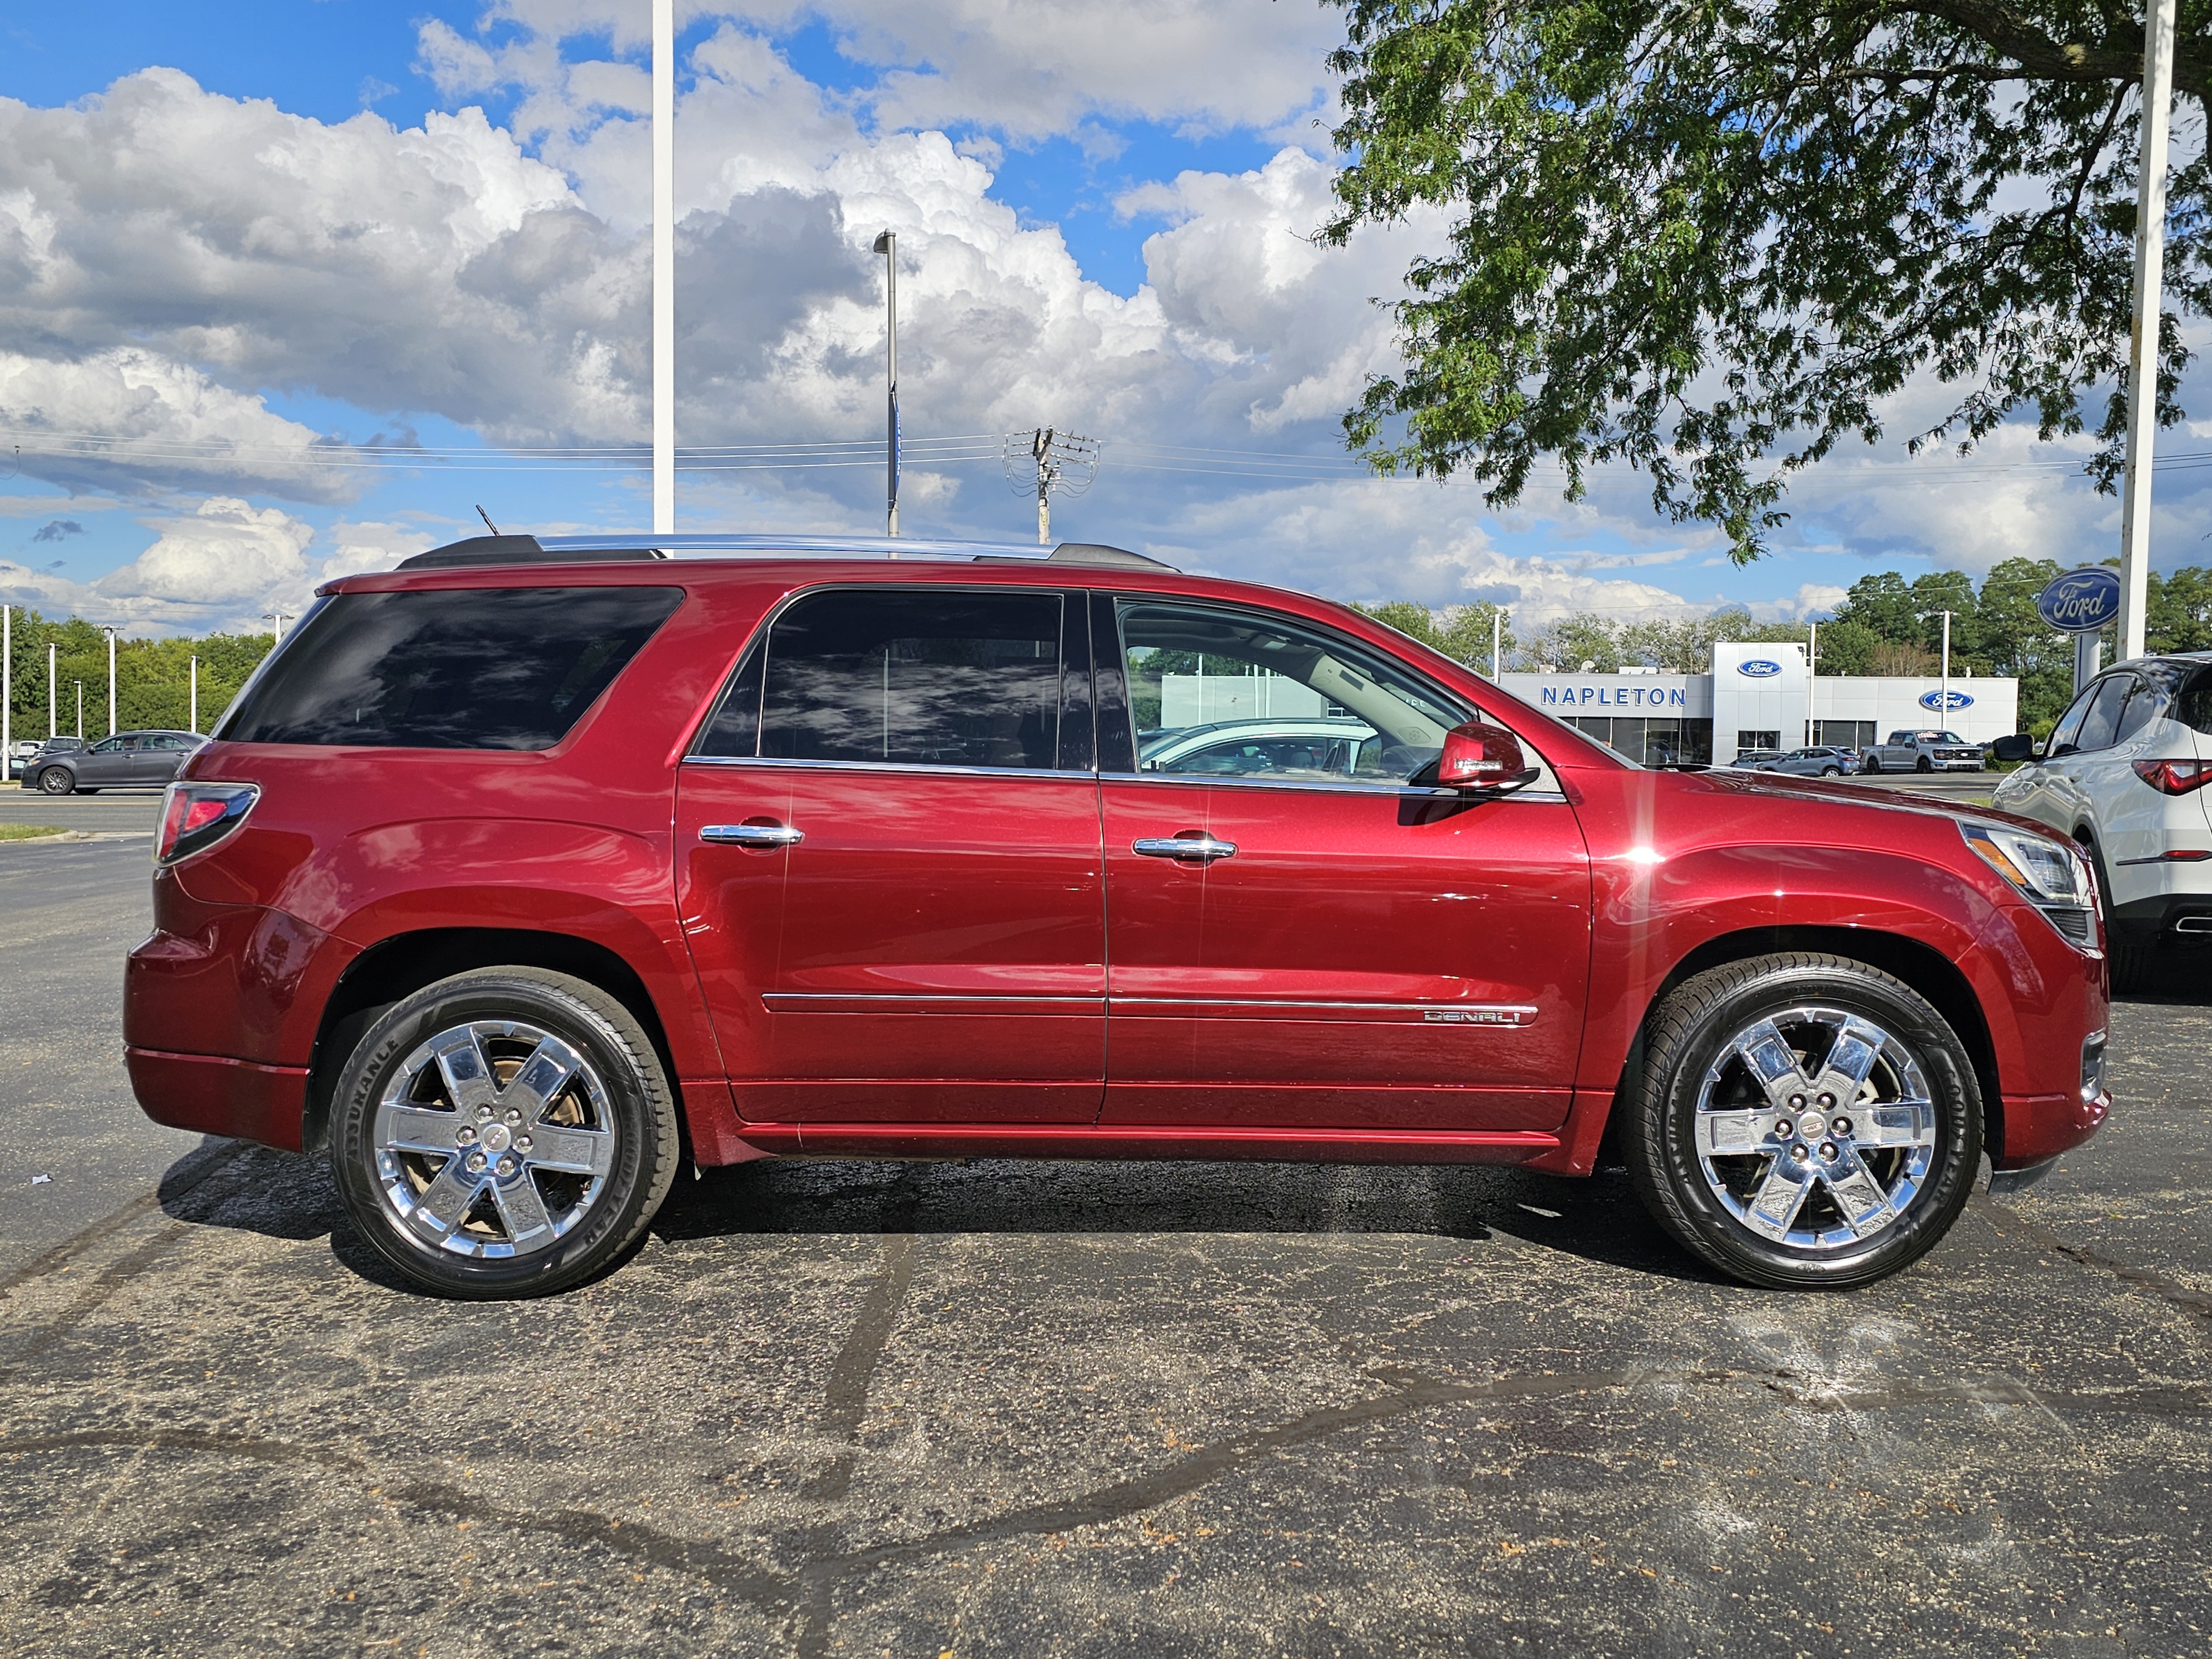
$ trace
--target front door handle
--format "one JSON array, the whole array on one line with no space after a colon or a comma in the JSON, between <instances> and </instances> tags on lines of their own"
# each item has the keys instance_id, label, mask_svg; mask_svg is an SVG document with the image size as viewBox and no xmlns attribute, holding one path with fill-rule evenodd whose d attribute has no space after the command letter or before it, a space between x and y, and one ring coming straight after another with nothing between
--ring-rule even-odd
<instances>
[{"instance_id":1,"label":"front door handle","mask_svg":"<svg viewBox=\"0 0 2212 1659\"><path fill-rule=\"evenodd\" d=\"M700 832L702 842L758 848L784 848L799 844L804 838L803 831L782 824L748 823L731 825L707 825Z\"/></svg>"},{"instance_id":2,"label":"front door handle","mask_svg":"<svg viewBox=\"0 0 2212 1659\"><path fill-rule=\"evenodd\" d=\"M1235 843L1218 840L1204 831L1192 831L1169 837L1140 838L1132 842L1132 850L1137 854L1200 864L1234 856L1238 850Z\"/></svg>"}]
</instances>

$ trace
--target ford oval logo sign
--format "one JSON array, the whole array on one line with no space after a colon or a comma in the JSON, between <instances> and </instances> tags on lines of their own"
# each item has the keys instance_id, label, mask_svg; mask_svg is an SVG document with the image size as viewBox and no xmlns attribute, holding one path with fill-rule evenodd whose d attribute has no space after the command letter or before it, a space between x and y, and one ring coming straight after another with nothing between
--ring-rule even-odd
<instances>
[{"instance_id":1,"label":"ford oval logo sign","mask_svg":"<svg viewBox=\"0 0 2212 1659\"><path fill-rule=\"evenodd\" d=\"M2035 603L2039 617L2053 629L2068 633L2095 632L2117 619L2120 608L2122 589L2118 572L2107 567L2090 567L2070 571L2056 578L2038 595Z\"/></svg>"},{"instance_id":2,"label":"ford oval logo sign","mask_svg":"<svg viewBox=\"0 0 2212 1659\"><path fill-rule=\"evenodd\" d=\"M1917 700L1921 707L1937 713L1961 710L1972 706L1974 701L1972 696L1955 690L1947 692L1941 690L1923 694Z\"/></svg>"},{"instance_id":3,"label":"ford oval logo sign","mask_svg":"<svg viewBox=\"0 0 2212 1659\"><path fill-rule=\"evenodd\" d=\"M1737 672L1742 676L1756 678L1764 678L1774 677L1781 673L1782 670L1780 664L1769 659L1750 659L1739 664Z\"/></svg>"}]
</instances>

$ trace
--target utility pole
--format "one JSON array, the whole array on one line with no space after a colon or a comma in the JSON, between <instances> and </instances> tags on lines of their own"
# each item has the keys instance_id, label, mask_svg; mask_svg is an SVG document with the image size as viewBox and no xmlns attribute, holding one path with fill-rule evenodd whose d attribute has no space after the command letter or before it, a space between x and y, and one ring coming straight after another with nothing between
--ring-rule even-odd
<instances>
[{"instance_id":1,"label":"utility pole","mask_svg":"<svg viewBox=\"0 0 2212 1659\"><path fill-rule=\"evenodd\" d=\"M653 171L653 533L672 534L675 529L675 355L673 138L675 37L672 0L653 0L652 119Z\"/></svg>"},{"instance_id":2,"label":"utility pole","mask_svg":"<svg viewBox=\"0 0 2212 1659\"><path fill-rule=\"evenodd\" d=\"M2152 489L2150 474L2154 453L2164 235L2176 0L2147 0L2140 143L2140 161L2123 504L2122 595L2119 656L2124 660L2143 655Z\"/></svg>"},{"instance_id":3,"label":"utility pole","mask_svg":"<svg viewBox=\"0 0 2212 1659\"><path fill-rule=\"evenodd\" d=\"M898 495L900 463L900 431L896 334L896 234L886 228L874 241L873 251L885 257L886 267L887 344L887 535L896 538L900 535Z\"/></svg>"},{"instance_id":4,"label":"utility pole","mask_svg":"<svg viewBox=\"0 0 2212 1659\"><path fill-rule=\"evenodd\" d=\"M1049 544L1049 495L1059 468L1052 450L1053 428L1037 429L1033 440L1032 453L1036 463L1037 538L1039 545Z\"/></svg>"},{"instance_id":5,"label":"utility pole","mask_svg":"<svg viewBox=\"0 0 2212 1659\"><path fill-rule=\"evenodd\" d=\"M197 735L198 727L198 659L195 655L190 658L190 708L188 729Z\"/></svg>"},{"instance_id":6,"label":"utility pole","mask_svg":"<svg viewBox=\"0 0 2212 1659\"><path fill-rule=\"evenodd\" d=\"M115 736L117 730L116 640L116 628L106 625L107 652L108 736Z\"/></svg>"}]
</instances>

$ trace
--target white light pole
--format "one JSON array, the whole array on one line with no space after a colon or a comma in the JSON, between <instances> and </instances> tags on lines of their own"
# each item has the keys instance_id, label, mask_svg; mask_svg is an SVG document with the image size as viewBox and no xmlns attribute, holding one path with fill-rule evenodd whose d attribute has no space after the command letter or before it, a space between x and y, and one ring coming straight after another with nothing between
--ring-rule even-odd
<instances>
[{"instance_id":1,"label":"white light pole","mask_svg":"<svg viewBox=\"0 0 2212 1659\"><path fill-rule=\"evenodd\" d=\"M675 514L674 447L675 434L675 375L673 142L675 38L672 0L653 0L652 135L653 171L653 325L652 372L653 435L653 532L657 535L673 534Z\"/></svg>"},{"instance_id":2,"label":"white light pole","mask_svg":"<svg viewBox=\"0 0 2212 1659\"><path fill-rule=\"evenodd\" d=\"M1817 624L1808 622L1808 636L1807 649L1808 694L1805 742L1809 745L1817 741L1814 712L1814 685L1817 672Z\"/></svg>"},{"instance_id":3,"label":"white light pole","mask_svg":"<svg viewBox=\"0 0 2212 1659\"><path fill-rule=\"evenodd\" d=\"M271 621L274 625L274 640L272 643L272 652L276 645L281 644L284 623L293 618L294 613L285 613L280 610L263 614L263 620Z\"/></svg>"},{"instance_id":4,"label":"white light pole","mask_svg":"<svg viewBox=\"0 0 2212 1659\"><path fill-rule=\"evenodd\" d=\"M873 251L883 255L886 262L887 344L887 535L900 536L898 506L900 441L896 339L896 234L886 228L874 241Z\"/></svg>"},{"instance_id":5,"label":"white light pole","mask_svg":"<svg viewBox=\"0 0 2212 1659\"><path fill-rule=\"evenodd\" d=\"M1504 607L1493 606L1492 673L1491 677L1494 684L1500 679L1502 658L1502 632Z\"/></svg>"},{"instance_id":6,"label":"white light pole","mask_svg":"<svg viewBox=\"0 0 2212 1659\"><path fill-rule=\"evenodd\" d=\"M82 698L83 684L81 679L73 682L76 689L76 735L81 743L82 738L83 720Z\"/></svg>"},{"instance_id":7,"label":"white light pole","mask_svg":"<svg viewBox=\"0 0 2212 1659\"><path fill-rule=\"evenodd\" d=\"M2154 453L2164 232L2176 0L2147 0L2132 322L2128 390L2128 417L2123 499L2122 599L2119 656L2125 660L2144 653L2151 500L2151 469Z\"/></svg>"},{"instance_id":8,"label":"white light pole","mask_svg":"<svg viewBox=\"0 0 2212 1659\"><path fill-rule=\"evenodd\" d=\"M0 605L0 782L4 782L12 767L12 608Z\"/></svg>"},{"instance_id":9,"label":"white light pole","mask_svg":"<svg viewBox=\"0 0 2212 1659\"><path fill-rule=\"evenodd\" d=\"M108 736L115 736L117 730L116 628L106 625L107 669Z\"/></svg>"},{"instance_id":10,"label":"white light pole","mask_svg":"<svg viewBox=\"0 0 2212 1659\"><path fill-rule=\"evenodd\" d=\"M1943 729L1948 730L1948 720L1951 708L1948 690L1951 623L1954 613L1947 610L1941 612L1942 625L1939 705L1943 719Z\"/></svg>"},{"instance_id":11,"label":"white light pole","mask_svg":"<svg viewBox=\"0 0 2212 1659\"><path fill-rule=\"evenodd\" d=\"M56 643L50 640L48 653L49 683L49 738L58 735L58 690Z\"/></svg>"},{"instance_id":12,"label":"white light pole","mask_svg":"<svg viewBox=\"0 0 2212 1659\"><path fill-rule=\"evenodd\" d=\"M198 659L195 655L190 658L190 678L189 730L197 735L198 724Z\"/></svg>"}]
</instances>

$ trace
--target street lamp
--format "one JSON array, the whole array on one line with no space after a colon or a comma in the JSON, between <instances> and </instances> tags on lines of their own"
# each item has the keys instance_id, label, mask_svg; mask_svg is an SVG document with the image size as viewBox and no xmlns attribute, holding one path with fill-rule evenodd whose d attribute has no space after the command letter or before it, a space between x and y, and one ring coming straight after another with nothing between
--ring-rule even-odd
<instances>
[{"instance_id":1,"label":"street lamp","mask_svg":"<svg viewBox=\"0 0 2212 1659\"><path fill-rule=\"evenodd\" d=\"M103 625L106 635L107 666L108 736L115 736L117 729L116 641L117 629L112 625Z\"/></svg>"},{"instance_id":2,"label":"street lamp","mask_svg":"<svg viewBox=\"0 0 2212 1659\"><path fill-rule=\"evenodd\" d=\"M886 264L887 350L887 535L899 537L898 496L900 447L896 293L896 234L886 228L873 242L872 251L884 257Z\"/></svg>"},{"instance_id":3,"label":"street lamp","mask_svg":"<svg viewBox=\"0 0 2212 1659\"><path fill-rule=\"evenodd\" d=\"M275 639L272 644L272 651L276 644L281 644L283 626L288 621L295 619L296 613L287 613L277 610L263 614L261 619L271 621L274 624Z\"/></svg>"},{"instance_id":4,"label":"street lamp","mask_svg":"<svg viewBox=\"0 0 2212 1659\"><path fill-rule=\"evenodd\" d=\"M82 700L83 682L76 680L72 682L76 688L76 737L82 742L83 720Z\"/></svg>"}]
</instances>

